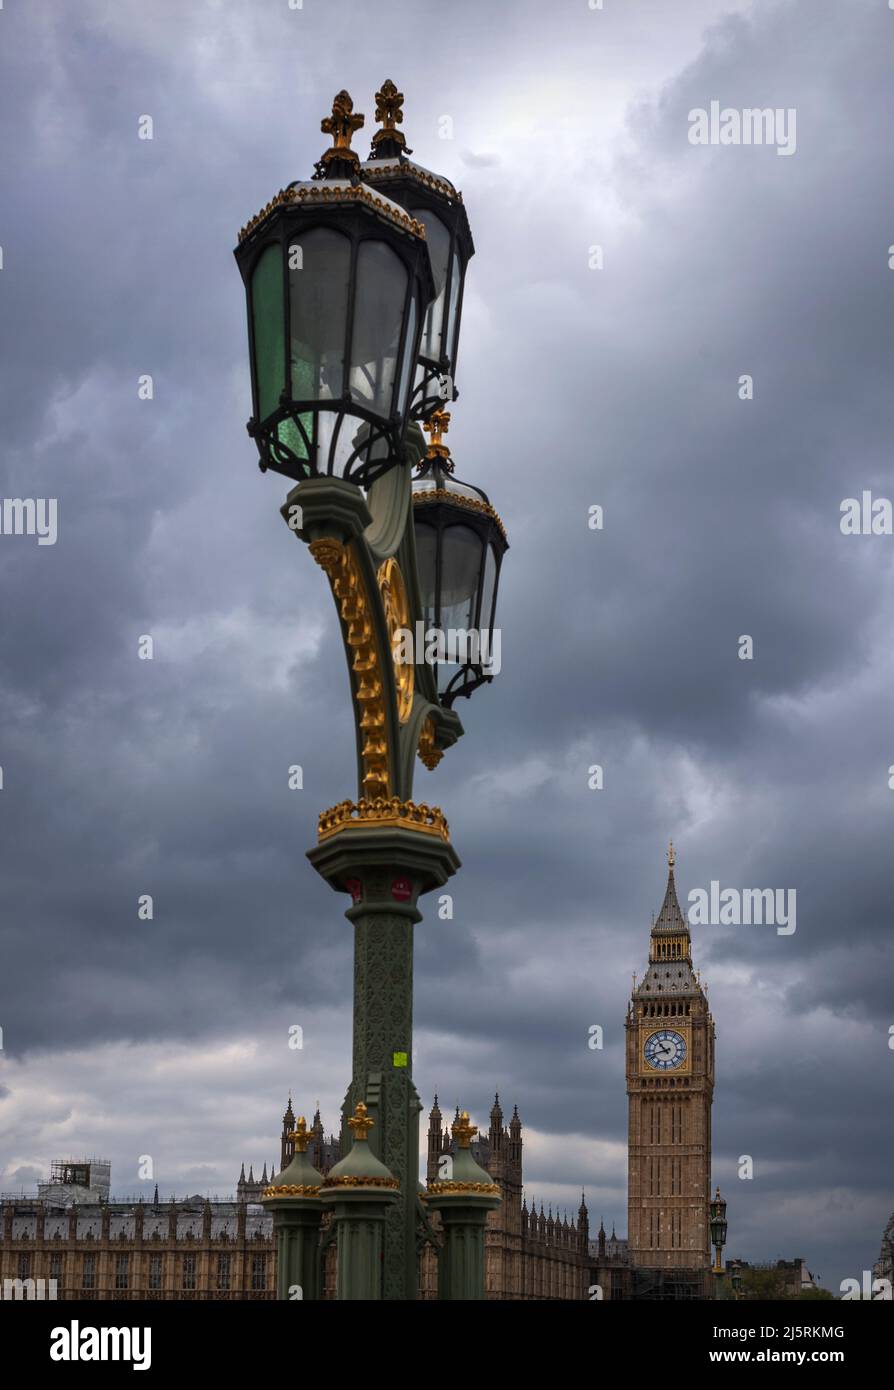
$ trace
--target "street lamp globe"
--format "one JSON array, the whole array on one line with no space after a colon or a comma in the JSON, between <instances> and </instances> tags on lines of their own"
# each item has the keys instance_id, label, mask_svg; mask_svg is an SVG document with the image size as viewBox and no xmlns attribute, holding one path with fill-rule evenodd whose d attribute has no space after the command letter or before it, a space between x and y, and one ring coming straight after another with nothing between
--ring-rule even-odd
<instances>
[{"instance_id":1,"label":"street lamp globe","mask_svg":"<svg viewBox=\"0 0 894 1390\"><path fill-rule=\"evenodd\" d=\"M404 133L397 128L403 121L403 95L389 78L376 95L376 120L382 126L373 137L370 159L362 165L362 179L389 196L425 227L435 285L435 296L425 314L411 408L414 420L427 420L434 411L457 397L455 381L465 274L474 246L462 196L447 178L432 173L410 159Z\"/></svg>"},{"instance_id":2,"label":"street lamp globe","mask_svg":"<svg viewBox=\"0 0 894 1390\"><path fill-rule=\"evenodd\" d=\"M509 542L502 522L482 489L453 477L454 464L444 438L451 415L438 409L425 426L432 439L412 484L413 519L421 602L426 633L439 634L441 643L432 659L440 703L449 709L459 696L468 697L479 685L491 681L499 668L499 648L495 620L499 573Z\"/></svg>"},{"instance_id":3,"label":"street lamp globe","mask_svg":"<svg viewBox=\"0 0 894 1390\"><path fill-rule=\"evenodd\" d=\"M317 474L332 474L366 487L403 459L405 433L422 328L435 291L424 225L380 190L362 181L359 156L351 148L352 134L364 124L347 92L341 91L320 128L333 138L309 181L291 183L242 229L235 255L246 288L253 403L249 432L256 442L262 471L270 468L298 482Z\"/></svg>"}]
</instances>

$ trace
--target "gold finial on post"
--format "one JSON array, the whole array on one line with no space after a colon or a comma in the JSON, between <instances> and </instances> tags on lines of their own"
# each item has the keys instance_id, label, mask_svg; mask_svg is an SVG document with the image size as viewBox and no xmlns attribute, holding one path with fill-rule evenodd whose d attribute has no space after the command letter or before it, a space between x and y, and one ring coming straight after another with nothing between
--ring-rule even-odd
<instances>
[{"instance_id":1,"label":"gold finial on post","mask_svg":"<svg viewBox=\"0 0 894 1390\"><path fill-rule=\"evenodd\" d=\"M478 1129L470 1123L469 1112L463 1111L458 1119L452 1123L452 1134L460 1148L469 1149L473 1137L478 1133Z\"/></svg>"},{"instance_id":2,"label":"gold finial on post","mask_svg":"<svg viewBox=\"0 0 894 1390\"><path fill-rule=\"evenodd\" d=\"M332 113L321 121L321 132L332 136L332 146L323 153L317 167L321 177L350 177L351 173L359 167L360 162L358 154L350 147L354 132L364 126L365 116L354 112L352 99L347 91L342 90L333 98Z\"/></svg>"},{"instance_id":3,"label":"gold finial on post","mask_svg":"<svg viewBox=\"0 0 894 1390\"><path fill-rule=\"evenodd\" d=\"M296 1122L295 1129L287 1134L287 1139L293 1143L295 1151L299 1153L306 1153L310 1138L307 1128L306 1119L304 1116L299 1116Z\"/></svg>"},{"instance_id":4,"label":"gold finial on post","mask_svg":"<svg viewBox=\"0 0 894 1390\"><path fill-rule=\"evenodd\" d=\"M667 860L669 868L673 870L675 863L675 852L672 840L669 843L667 854Z\"/></svg>"},{"instance_id":5,"label":"gold finial on post","mask_svg":"<svg viewBox=\"0 0 894 1390\"><path fill-rule=\"evenodd\" d=\"M372 139L373 156L381 144L389 147L382 153L393 156L406 148L406 140L404 134L396 128L403 123L403 110L404 94L399 91L391 79L386 79L381 88L375 95L376 103L375 120L383 127L375 132Z\"/></svg>"},{"instance_id":6,"label":"gold finial on post","mask_svg":"<svg viewBox=\"0 0 894 1390\"><path fill-rule=\"evenodd\" d=\"M368 1109L365 1103L361 1101L356 1104L354 1115L346 1121L352 1131L354 1142L367 1141L369 1130L373 1127L375 1122L368 1115Z\"/></svg>"}]
</instances>

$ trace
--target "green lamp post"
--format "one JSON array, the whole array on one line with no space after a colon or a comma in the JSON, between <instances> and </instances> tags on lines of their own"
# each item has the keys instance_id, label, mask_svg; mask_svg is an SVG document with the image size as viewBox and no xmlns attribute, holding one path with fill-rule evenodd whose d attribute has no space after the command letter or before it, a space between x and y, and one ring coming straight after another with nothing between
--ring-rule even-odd
<instances>
[{"instance_id":1,"label":"green lamp post","mask_svg":"<svg viewBox=\"0 0 894 1390\"><path fill-rule=\"evenodd\" d=\"M452 1126L455 1148L449 1177L429 1181L426 1200L428 1210L439 1213L443 1230L443 1244L440 1253L438 1277L439 1300L483 1300L485 1295L485 1231L488 1212L498 1207L501 1201L500 1189L473 1157L470 1144L478 1128L471 1125L468 1112L464 1112Z\"/></svg>"},{"instance_id":2,"label":"green lamp post","mask_svg":"<svg viewBox=\"0 0 894 1390\"><path fill-rule=\"evenodd\" d=\"M321 1194L322 1175L315 1169L307 1153L309 1138L305 1117L297 1119L295 1130L286 1136L293 1142L294 1152L290 1162L270 1183L261 1196L262 1205L272 1214L276 1248L278 1297L316 1302L321 1296L319 1242L322 1213Z\"/></svg>"},{"instance_id":3,"label":"green lamp post","mask_svg":"<svg viewBox=\"0 0 894 1390\"><path fill-rule=\"evenodd\" d=\"M438 372L452 379L457 349L462 282L472 248L460 195L448 184L408 161L395 131L402 97L391 88L376 110L386 132L373 160L362 166L350 140L363 121L347 92L339 92L321 129L333 138L310 181L289 183L241 231L235 254L247 294L253 413L247 428L257 447L260 467L287 476L294 484L280 513L326 575L333 593L346 658L355 729L358 791L319 816L318 842L308 860L334 890L351 898L346 914L354 930L353 1073L343 1106L342 1147L346 1162L357 1145L384 1165L396 1185L382 1207L382 1255L379 1294L384 1299L415 1299L417 1291L419 1100L412 1078L413 935L420 896L444 885L460 864L440 808L412 800L416 757L431 771L464 731L418 642L407 660L405 638L469 590L467 610L493 623L494 573L490 530L449 524L452 506L458 522L469 520L468 498L445 493L438 515L438 564L420 579L415 521L426 509L414 505L411 471L422 464L426 446L418 425L438 406ZM353 1275L356 1245L347 1238L338 1245L339 1287L347 1291L368 1285L367 1275ZM437 211L444 228L434 265L427 234ZM361 1137L352 1120L360 1104L369 1123ZM477 563L469 564L470 535L479 549ZM430 307L439 301L437 343ZM284 1273L277 1297L289 1297Z\"/></svg>"},{"instance_id":4,"label":"green lamp post","mask_svg":"<svg viewBox=\"0 0 894 1390\"><path fill-rule=\"evenodd\" d=\"M724 1272L722 1261L722 1250L727 1238L728 1224L726 1218L727 1204L721 1197L719 1186L717 1187L714 1200L710 1202L710 1223L711 1241L715 1248L715 1261L712 1272L715 1279L715 1298L722 1297L722 1283Z\"/></svg>"}]
</instances>

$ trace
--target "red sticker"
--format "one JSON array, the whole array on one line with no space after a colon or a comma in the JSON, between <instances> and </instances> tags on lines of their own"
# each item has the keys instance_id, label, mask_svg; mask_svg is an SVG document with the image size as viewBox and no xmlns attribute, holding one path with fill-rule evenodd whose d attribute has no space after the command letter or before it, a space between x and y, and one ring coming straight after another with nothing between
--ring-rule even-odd
<instances>
[{"instance_id":1,"label":"red sticker","mask_svg":"<svg viewBox=\"0 0 894 1390\"><path fill-rule=\"evenodd\" d=\"M360 900L362 893L362 884L360 880L354 878L346 880L345 886L351 895L354 903L356 903Z\"/></svg>"},{"instance_id":2,"label":"red sticker","mask_svg":"<svg viewBox=\"0 0 894 1390\"><path fill-rule=\"evenodd\" d=\"M408 878L397 878L392 882L391 889L393 898L398 901L408 901L412 895L412 886Z\"/></svg>"}]
</instances>

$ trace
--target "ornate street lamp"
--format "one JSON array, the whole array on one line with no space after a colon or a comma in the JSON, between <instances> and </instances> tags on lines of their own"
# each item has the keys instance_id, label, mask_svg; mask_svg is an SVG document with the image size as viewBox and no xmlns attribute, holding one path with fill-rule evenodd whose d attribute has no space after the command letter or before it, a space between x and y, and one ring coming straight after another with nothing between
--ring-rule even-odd
<instances>
[{"instance_id":1,"label":"ornate street lamp","mask_svg":"<svg viewBox=\"0 0 894 1390\"><path fill-rule=\"evenodd\" d=\"M719 1186L717 1187L715 1198L710 1204L710 1223L711 1241L715 1248L715 1262L712 1273L721 1278L724 1272L722 1262L722 1248L726 1242L727 1237L726 1202L721 1198Z\"/></svg>"},{"instance_id":2,"label":"ornate street lamp","mask_svg":"<svg viewBox=\"0 0 894 1390\"><path fill-rule=\"evenodd\" d=\"M498 666L494 623L500 567L509 542L502 522L483 490L453 477L454 467L448 446L442 441L450 422L449 413L437 409L426 426L432 440L412 484L413 511L420 594L426 632L442 634L440 652L433 642L435 653L445 659L433 661L440 703L448 709L459 696L468 697L478 686L493 679L492 666Z\"/></svg>"},{"instance_id":3,"label":"ornate street lamp","mask_svg":"<svg viewBox=\"0 0 894 1390\"><path fill-rule=\"evenodd\" d=\"M386 194L424 225L435 283L435 296L425 315L411 409L414 419L427 420L434 410L456 398L455 379L465 274L474 246L462 196L449 181L410 160L405 135L397 127L403 123L403 95L389 78L376 95L375 120L382 125L373 137L370 159L362 165L362 179Z\"/></svg>"},{"instance_id":4,"label":"ornate street lamp","mask_svg":"<svg viewBox=\"0 0 894 1390\"><path fill-rule=\"evenodd\" d=\"M248 430L257 443L262 471L271 468L298 482L315 474L331 474L367 486L403 458L403 440L423 324L435 292L424 224L383 193L362 181L359 156L350 146L353 133L364 124L344 90L334 99L332 113L320 126L334 140L317 165L312 181L291 183L242 229L235 255L247 292L253 404Z\"/></svg>"},{"instance_id":5,"label":"ornate street lamp","mask_svg":"<svg viewBox=\"0 0 894 1390\"><path fill-rule=\"evenodd\" d=\"M409 404L418 357L424 398L426 373L454 367L462 279L472 244L458 198L435 190L450 238L443 283L437 293L426 243L428 222L396 203L349 146L362 121L347 93L340 92L321 128L334 137L311 182L288 185L241 233L236 256L247 292L254 415L249 425L262 465L295 480L280 513L329 579L346 656L356 735L357 800L343 799L318 818L318 841L307 858L335 892L351 896L346 914L355 932L352 1074L343 1107L342 1164L326 1178L317 1197L313 1175L280 1174L264 1197L277 1217L278 1297L288 1299L290 1283L312 1284L302 1263L320 1203L332 1205L338 1237L340 1299L416 1299L417 1236L424 1219L417 1191L420 1099L413 1083L413 950L420 898L447 882L460 864L440 808L412 799L417 760L431 771L464 731L450 701L490 677L480 652L451 675L441 700L432 668L418 650L404 660L405 638L423 628L425 617L491 632L505 534L484 493L453 480L449 450L440 442L447 419L433 421L429 454ZM443 291L439 347L420 356L420 338L430 304ZM418 189L426 182L401 161L398 172ZM392 137L399 119L399 105L391 104ZM376 148L384 157L392 147L385 138ZM411 469L422 462L414 493Z\"/></svg>"}]
</instances>

